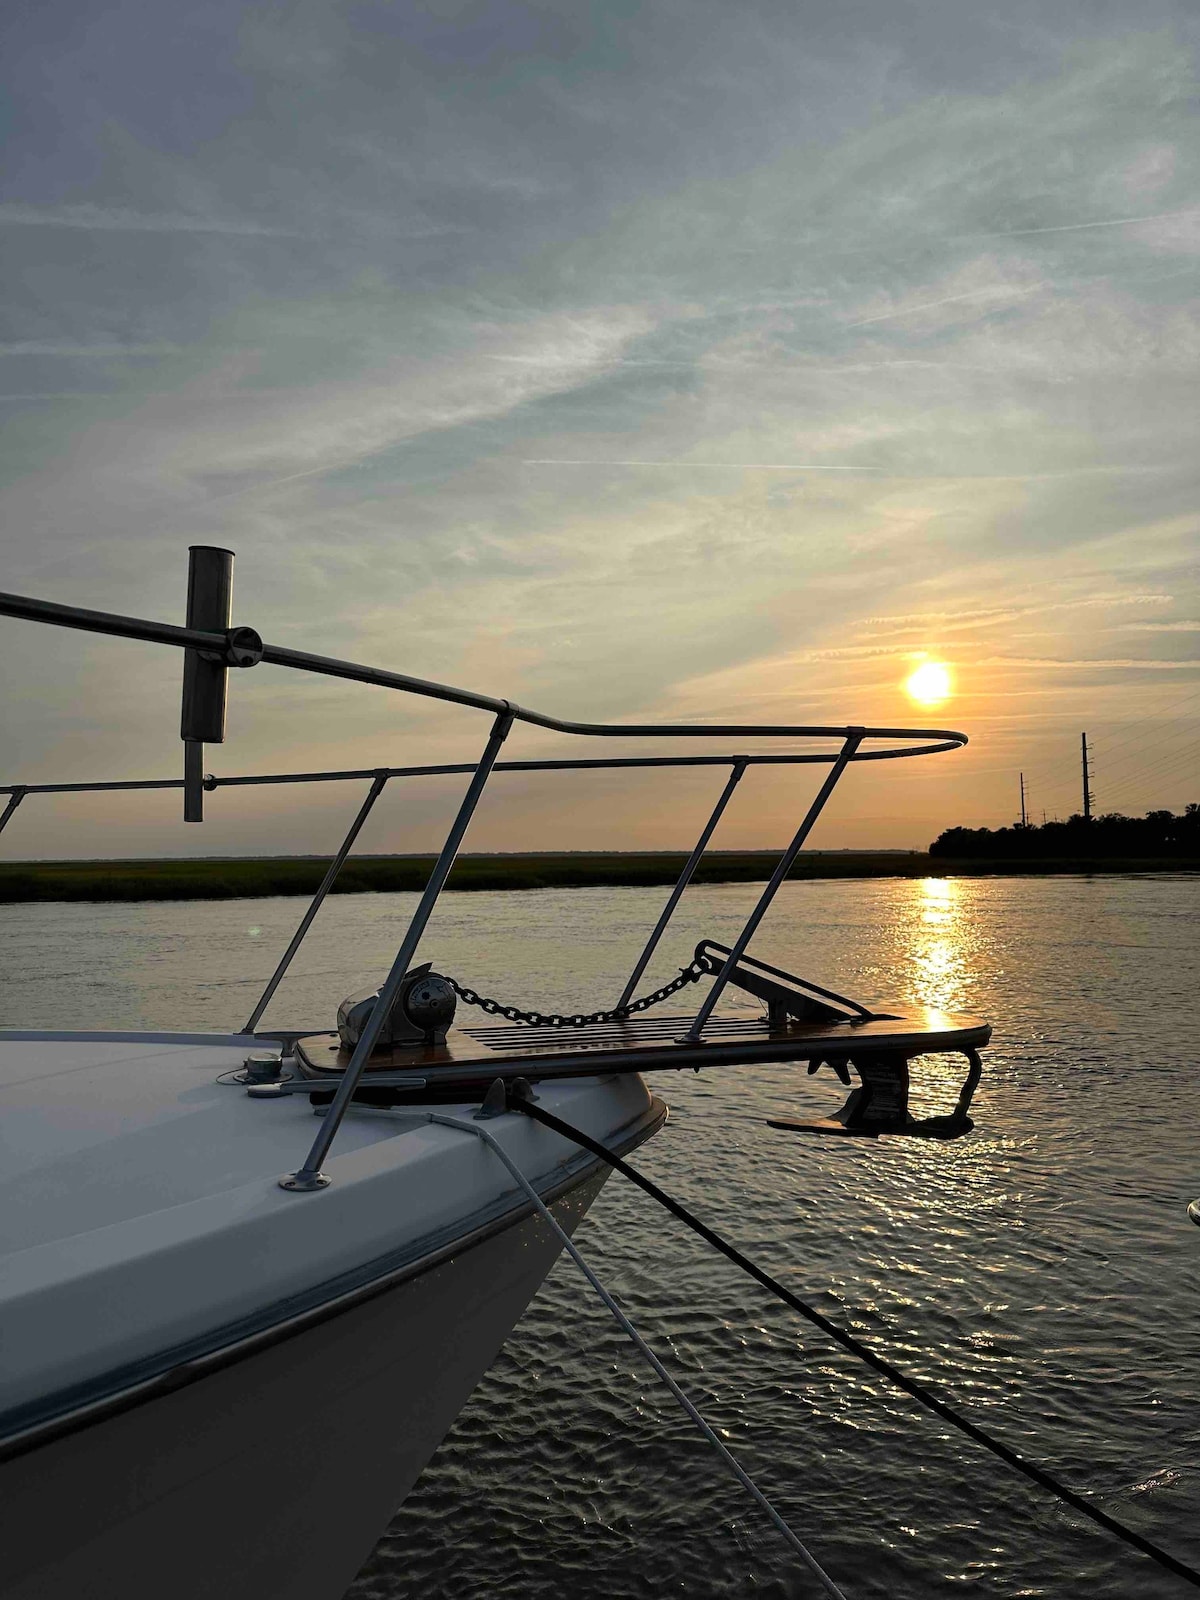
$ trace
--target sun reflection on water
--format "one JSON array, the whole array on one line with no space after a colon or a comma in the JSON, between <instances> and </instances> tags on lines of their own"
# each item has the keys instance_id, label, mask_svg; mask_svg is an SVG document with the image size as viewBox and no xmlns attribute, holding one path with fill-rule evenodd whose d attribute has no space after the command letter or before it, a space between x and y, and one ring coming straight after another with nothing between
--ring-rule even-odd
<instances>
[{"instance_id":1,"label":"sun reflection on water","mask_svg":"<svg viewBox=\"0 0 1200 1600\"><path fill-rule=\"evenodd\" d=\"M942 1010L962 1009L966 994L972 986L969 962L971 939L966 923L962 886L957 880L928 878L914 881L914 915L909 922L912 929L909 948L910 980L914 996L924 1004Z\"/></svg>"},{"instance_id":2,"label":"sun reflection on water","mask_svg":"<svg viewBox=\"0 0 1200 1600\"><path fill-rule=\"evenodd\" d=\"M971 1011L970 999L977 986L980 937L970 915L970 897L960 880L928 878L913 881L904 940L907 947L909 997L928 1007L950 1012ZM923 1056L912 1063L912 1111L918 1116L951 1110L963 1077L963 1059L956 1055ZM927 1165L916 1151L908 1153L919 1166Z\"/></svg>"}]
</instances>

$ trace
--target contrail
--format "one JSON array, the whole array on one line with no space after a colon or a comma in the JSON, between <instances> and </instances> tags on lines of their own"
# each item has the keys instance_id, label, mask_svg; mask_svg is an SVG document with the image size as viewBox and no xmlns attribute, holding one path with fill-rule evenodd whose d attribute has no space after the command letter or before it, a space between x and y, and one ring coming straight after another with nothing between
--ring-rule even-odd
<instances>
[{"instance_id":1,"label":"contrail","mask_svg":"<svg viewBox=\"0 0 1200 1600\"><path fill-rule=\"evenodd\" d=\"M327 475L343 470L354 462L334 462L275 478L261 480L257 482L203 497L196 505L201 508L220 502L310 478Z\"/></svg>"},{"instance_id":2,"label":"contrail","mask_svg":"<svg viewBox=\"0 0 1200 1600\"><path fill-rule=\"evenodd\" d=\"M1200 210L1192 208L1182 210L1096 221L1011 230L995 233L971 234L962 237L981 237L986 238L1023 236L1126 226L1143 222L1200 216Z\"/></svg>"},{"instance_id":3,"label":"contrail","mask_svg":"<svg viewBox=\"0 0 1200 1600\"><path fill-rule=\"evenodd\" d=\"M712 470L787 472L835 472L917 482L1040 482L1087 475L1155 471L1153 467L1106 465L1068 468L1053 472L1003 473L910 472L880 467L794 463L703 462L688 460L639 460L607 459L527 458L520 461L521 466L574 467L689 468Z\"/></svg>"},{"instance_id":4,"label":"contrail","mask_svg":"<svg viewBox=\"0 0 1200 1600\"><path fill-rule=\"evenodd\" d=\"M181 213L140 213L126 208L101 206L87 203L48 208L9 202L0 205L0 225L82 229L96 231L199 233L273 237L296 237L294 231L268 226L249 219L221 219Z\"/></svg>"},{"instance_id":5,"label":"contrail","mask_svg":"<svg viewBox=\"0 0 1200 1600\"><path fill-rule=\"evenodd\" d=\"M115 343L57 343L52 341L28 340L0 345L0 356L34 356L84 358L96 357L107 358L146 355L166 355L179 353L181 346L165 342L119 344Z\"/></svg>"},{"instance_id":6,"label":"contrail","mask_svg":"<svg viewBox=\"0 0 1200 1600\"><path fill-rule=\"evenodd\" d=\"M802 471L822 471L856 473L878 475L885 469L851 466L793 463L700 462L688 460L614 460L540 458L522 460L523 466L612 467L679 468L694 468L718 470L753 470L791 472Z\"/></svg>"},{"instance_id":7,"label":"contrail","mask_svg":"<svg viewBox=\"0 0 1200 1600\"><path fill-rule=\"evenodd\" d=\"M1024 289L1011 289L1004 286L994 286L947 297L935 301L902 308L845 324L845 328L856 328L909 315L948 304L985 297L1002 298L1018 298L1026 296L1048 286L1043 283Z\"/></svg>"},{"instance_id":8,"label":"contrail","mask_svg":"<svg viewBox=\"0 0 1200 1600\"><path fill-rule=\"evenodd\" d=\"M465 225L418 222L410 226L389 225L388 218L378 218L364 224L349 218L340 225L336 234L327 230L270 225L250 218L225 218L178 212L144 213L125 208L84 203L45 208L16 202L0 202L0 226L76 229L144 233L193 233L270 238L334 238L347 231L362 232L400 239L420 239L476 231Z\"/></svg>"}]
</instances>

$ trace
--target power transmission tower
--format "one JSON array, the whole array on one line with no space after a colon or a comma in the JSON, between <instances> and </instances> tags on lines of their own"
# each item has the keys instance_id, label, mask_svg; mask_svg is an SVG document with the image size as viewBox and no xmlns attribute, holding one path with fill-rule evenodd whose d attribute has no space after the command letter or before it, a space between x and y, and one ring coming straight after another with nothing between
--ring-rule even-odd
<instances>
[{"instance_id":1,"label":"power transmission tower","mask_svg":"<svg viewBox=\"0 0 1200 1600\"><path fill-rule=\"evenodd\" d=\"M1022 771L1019 776L1020 778L1020 798L1021 820L1021 827L1025 829L1028 825L1027 821L1026 796L1024 776Z\"/></svg>"},{"instance_id":2,"label":"power transmission tower","mask_svg":"<svg viewBox=\"0 0 1200 1600\"><path fill-rule=\"evenodd\" d=\"M1081 760L1083 815L1085 822L1090 822L1092 818L1092 809L1093 797L1090 780L1092 774L1088 752L1086 731L1081 736Z\"/></svg>"}]
</instances>

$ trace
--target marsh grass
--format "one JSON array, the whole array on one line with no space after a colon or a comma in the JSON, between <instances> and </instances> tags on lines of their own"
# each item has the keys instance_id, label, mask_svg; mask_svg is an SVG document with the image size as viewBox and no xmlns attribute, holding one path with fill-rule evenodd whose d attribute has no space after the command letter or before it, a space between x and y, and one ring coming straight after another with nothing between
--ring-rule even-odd
<instances>
[{"instance_id":1,"label":"marsh grass","mask_svg":"<svg viewBox=\"0 0 1200 1600\"><path fill-rule=\"evenodd\" d=\"M0 863L0 904L40 900L122 901L250 898L314 894L327 868L326 858L304 857ZM463 855L449 878L449 888L468 891L613 886L641 887L674 884L686 858L684 853L563 853ZM790 876L795 879L1016 875L1101 872L1110 873L1198 870L1200 860L1173 858L938 859L923 852L819 852L800 855ZM354 857L344 865L332 893L420 891L433 865L433 856ZM694 881L711 883L764 882L778 860L777 853L767 852L713 852L702 864Z\"/></svg>"}]
</instances>

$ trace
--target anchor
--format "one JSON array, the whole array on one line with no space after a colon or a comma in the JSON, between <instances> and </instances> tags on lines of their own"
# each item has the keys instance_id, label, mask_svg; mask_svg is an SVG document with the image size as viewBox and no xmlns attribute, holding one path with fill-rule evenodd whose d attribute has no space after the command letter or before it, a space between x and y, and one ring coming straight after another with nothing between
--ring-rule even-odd
<instances>
[{"instance_id":1,"label":"anchor","mask_svg":"<svg viewBox=\"0 0 1200 1600\"><path fill-rule=\"evenodd\" d=\"M875 1055L861 1054L836 1060L828 1059L828 1063L843 1083L850 1085L849 1064L855 1068L861 1081L835 1116L807 1121L768 1119L768 1126L787 1131L839 1136L876 1137L882 1134L951 1140L970 1132L974 1125L967 1112L981 1076L983 1066L977 1049L963 1049L969 1069L953 1112L916 1119L909 1113L910 1058L897 1054ZM826 1061L818 1058L808 1064L808 1075L814 1074Z\"/></svg>"},{"instance_id":2,"label":"anchor","mask_svg":"<svg viewBox=\"0 0 1200 1600\"><path fill-rule=\"evenodd\" d=\"M983 1070L977 1049L963 1048L969 1070L953 1112L916 1119L909 1112L910 1056L893 1050L872 1052L868 1045L860 1049L815 1054L807 1066L809 1076L827 1064L845 1086L851 1087L850 1065L857 1071L860 1081L835 1116L810 1120L768 1119L768 1126L781 1130L839 1136L876 1137L882 1134L950 1140L973 1130L968 1111ZM845 1024L850 1030L868 1023L895 1020L890 1013L874 1011L858 1001L744 954L729 970L728 982L767 1003L769 1030L788 1037L797 1025ZM694 965L716 976L732 953L726 946L705 939L695 948Z\"/></svg>"}]
</instances>

